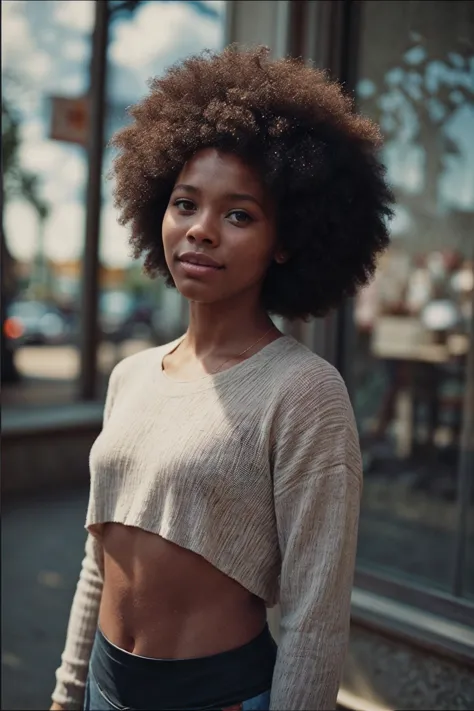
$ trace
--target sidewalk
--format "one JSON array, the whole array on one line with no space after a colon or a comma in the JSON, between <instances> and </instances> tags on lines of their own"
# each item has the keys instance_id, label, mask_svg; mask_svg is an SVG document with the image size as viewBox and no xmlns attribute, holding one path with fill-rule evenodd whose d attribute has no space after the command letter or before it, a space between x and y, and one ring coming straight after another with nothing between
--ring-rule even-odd
<instances>
[{"instance_id":1,"label":"sidewalk","mask_svg":"<svg viewBox=\"0 0 474 711\"><path fill-rule=\"evenodd\" d=\"M79 572L85 538L84 523L88 492L83 490L3 505L2 517L2 681L1 708L6 709L43 710L49 708L51 701L50 696L55 682L54 672L59 663L64 642L69 611Z\"/></svg>"},{"instance_id":2,"label":"sidewalk","mask_svg":"<svg viewBox=\"0 0 474 711\"><path fill-rule=\"evenodd\" d=\"M47 496L4 506L2 514L2 558L3 564L2 587L3 618L2 639L2 681L1 708L9 711L24 710L45 711L51 703L50 697L55 682L54 673L59 663L64 643L69 612L79 573L84 550L85 536L84 524L88 492L84 490L69 491L57 496ZM278 616L276 608L270 612L269 623L275 635Z\"/></svg>"}]
</instances>

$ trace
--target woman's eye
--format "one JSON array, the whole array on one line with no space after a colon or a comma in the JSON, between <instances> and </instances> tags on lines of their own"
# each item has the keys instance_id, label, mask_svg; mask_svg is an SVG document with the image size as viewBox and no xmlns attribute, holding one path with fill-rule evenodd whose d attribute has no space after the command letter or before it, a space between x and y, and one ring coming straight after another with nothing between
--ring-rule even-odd
<instances>
[{"instance_id":1,"label":"woman's eye","mask_svg":"<svg viewBox=\"0 0 474 711\"><path fill-rule=\"evenodd\" d=\"M174 202L174 205L181 211L190 211L194 208L194 204L192 201L185 199L179 199Z\"/></svg>"},{"instance_id":2,"label":"woman's eye","mask_svg":"<svg viewBox=\"0 0 474 711\"><path fill-rule=\"evenodd\" d=\"M245 225L252 221L252 219L249 214L244 211L240 210L236 210L228 214L228 216L234 224Z\"/></svg>"}]
</instances>

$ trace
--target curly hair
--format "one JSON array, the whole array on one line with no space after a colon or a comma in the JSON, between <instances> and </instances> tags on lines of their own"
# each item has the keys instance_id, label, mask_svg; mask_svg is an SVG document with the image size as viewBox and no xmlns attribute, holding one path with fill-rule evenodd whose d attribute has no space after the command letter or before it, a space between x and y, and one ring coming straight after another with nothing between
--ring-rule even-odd
<instances>
[{"instance_id":1,"label":"curly hair","mask_svg":"<svg viewBox=\"0 0 474 711\"><path fill-rule=\"evenodd\" d=\"M206 51L169 68L164 76L150 80L150 94L128 110L134 122L117 132L110 143L118 149L113 168L116 180L114 194L120 225L132 224L130 241L135 259L144 256L144 271L151 276L164 275L168 286L175 286L166 264L162 240L158 233L176 179L186 161L201 149L211 147L234 154L257 169L277 208L278 245L290 256L284 264L271 263L262 286L262 302L267 312L292 319L323 315L368 282L375 269L377 255L389 245L388 221L392 214L393 195L385 180L385 170L377 155L382 135L374 122L353 112L353 102L326 73L304 64L301 59L288 58L271 61L268 48L260 47L243 51L233 45L218 53Z\"/></svg>"}]
</instances>

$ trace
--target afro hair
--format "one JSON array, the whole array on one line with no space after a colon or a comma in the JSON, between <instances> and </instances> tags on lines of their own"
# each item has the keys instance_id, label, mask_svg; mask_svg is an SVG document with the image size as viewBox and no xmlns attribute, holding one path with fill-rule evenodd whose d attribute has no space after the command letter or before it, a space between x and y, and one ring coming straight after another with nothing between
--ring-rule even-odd
<instances>
[{"instance_id":1,"label":"afro hair","mask_svg":"<svg viewBox=\"0 0 474 711\"><path fill-rule=\"evenodd\" d=\"M385 170L377 155L382 139L377 125L354 112L351 99L324 72L304 64L301 59L286 58L272 61L265 46L244 51L233 45L218 53L207 51L170 67L163 76L150 80L150 93L128 111L134 121L116 133L111 142L118 152L114 160L115 203L120 212L120 224L132 226L130 240L135 258L144 257L144 271L151 276L164 275L169 286L175 286L165 260L160 228L176 178L187 160L201 149L211 147L233 153L257 169L277 208L278 245L290 256L284 264L271 263L262 286L262 303L267 312L292 319L322 316L367 283L375 270L377 256L389 245L388 223L392 213L393 195L385 180Z\"/></svg>"}]
</instances>

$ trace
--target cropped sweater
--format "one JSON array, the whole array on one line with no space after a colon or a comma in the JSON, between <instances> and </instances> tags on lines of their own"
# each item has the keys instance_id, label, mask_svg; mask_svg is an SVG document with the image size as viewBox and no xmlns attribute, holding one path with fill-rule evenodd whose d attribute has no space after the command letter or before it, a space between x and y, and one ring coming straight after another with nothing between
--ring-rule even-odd
<instances>
[{"instance_id":1,"label":"cropped sweater","mask_svg":"<svg viewBox=\"0 0 474 711\"><path fill-rule=\"evenodd\" d=\"M88 534L82 568L69 619L67 638L53 699L68 709L81 709L90 654L96 629L103 582L101 523L117 522L147 530L198 554L264 601L269 608L279 602L281 617L278 652L271 690L271 710L334 709L348 640L351 591L354 567L362 480L360 451L353 413L343 380L333 367L290 336L282 336L233 368L189 382L173 380L162 370L162 359L179 341L128 356L116 366L110 377L102 431L92 447L90 458L91 487L86 522Z\"/></svg>"}]
</instances>

